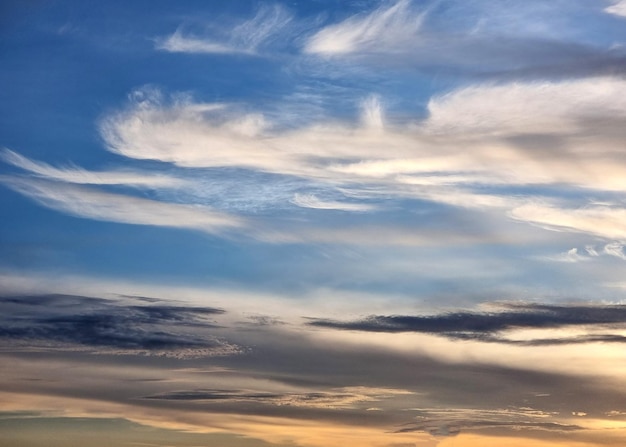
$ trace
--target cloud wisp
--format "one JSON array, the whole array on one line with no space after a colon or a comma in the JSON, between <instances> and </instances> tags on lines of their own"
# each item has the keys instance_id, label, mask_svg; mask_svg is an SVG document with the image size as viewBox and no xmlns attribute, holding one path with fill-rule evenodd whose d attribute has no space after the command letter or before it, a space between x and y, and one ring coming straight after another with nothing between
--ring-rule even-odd
<instances>
[{"instance_id":1,"label":"cloud wisp","mask_svg":"<svg viewBox=\"0 0 626 447\"><path fill-rule=\"evenodd\" d=\"M0 181L12 189L34 200L45 207L61 211L74 216L103 221L140 225L147 225L198 230L211 234L222 233L226 230L240 228L245 225L243 220L235 216L213 210L207 207L162 202L148 199L106 192L82 186L26 178L10 177L1 177Z\"/></svg>"},{"instance_id":2,"label":"cloud wisp","mask_svg":"<svg viewBox=\"0 0 626 447\"><path fill-rule=\"evenodd\" d=\"M624 0L614 0L612 5L604 9L604 11L610 14L611 14L622 17L626 17L626 1Z\"/></svg>"},{"instance_id":3,"label":"cloud wisp","mask_svg":"<svg viewBox=\"0 0 626 447\"><path fill-rule=\"evenodd\" d=\"M10 164L42 178L78 184L101 185L117 185L153 188L179 188L186 185L185 180L161 174L146 173L127 170L107 171L91 171L75 166L60 168L56 168L46 163L35 161L6 148L0 152L0 158Z\"/></svg>"},{"instance_id":4,"label":"cloud wisp","mask_svg":"<svg viewBox=\"0 0 626 447\"><path fill-rule=\"evenodd\" d=\"M421 16L410 10L410 0L401 0L391 4L384 4L378 9L367 15L351 17L340 23L328 26L322 29L309 38L304 48L304 53L317 54L325 56L340 56L353 53L361 53L389 51L391 52L402 51L401 48L415 44L421 24Z\"/></svg>"},{"instance_id":5,"label":"cloud wisp","mask_svg":"<svg viewBox=\"0 0 626 447\"><path fill-rule=\"evenodd\" d=\"M221 54L239 54L255 56L261 55L264 48L278 41L292 21L292 15L283 7L277 4L272 6L262 5L253 18L234 25L217 29L209 30L197 35L186 32L183 26L167 37L158 39L156 43L156 49L174 53Z\"/></svg>"},{"instance_id":6,"label":"cloud wisp","mask_svg":"<svg viewBox=\"0 0 626 447\"><path fill-rule=\"evenodd\" d=\"M565 72L567 76L589 76L607 74L623 68L626 62L626 55L621 49L599 45L595 41L583 38L577 27L576 14L600 16L604 13L622 15L623 5L619 2L602 10L600 5L568 4L566 9L561 1L548 5L543 2L531 1L515 4L496 4L482 1L464 2L413 2L406 0L399 0L392 2L383 2L374 10L352 16L338 23L329 24L309 37L303 48L303 53L337 64L347 70L351 67L361 65L411 68L421 72L458 73L498 78L562 78Z\"/></svg>"}]
</instances>

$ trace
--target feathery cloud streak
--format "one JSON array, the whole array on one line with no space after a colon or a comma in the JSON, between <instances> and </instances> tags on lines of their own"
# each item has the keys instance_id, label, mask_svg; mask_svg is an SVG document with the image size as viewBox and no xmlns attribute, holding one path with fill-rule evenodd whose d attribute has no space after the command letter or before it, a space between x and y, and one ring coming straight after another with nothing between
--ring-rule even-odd
<instances>
[{"instance_id":1,"label":"feathery cloud streak","mask_svg":"<svg viewBox=\"0 0 626 447\"><path fill-rule=\"evenodd\" d=\"M230 27L223 26L219 29L212 30L215 36L208 37L186 33L183 26L168 37L157 40L156 49L176 53L233 54L260 55L264 47L278 40L281 35L289 25L292 20L290 13L280 5L276 4L272 6L262 5L253 18Z\"/></svg>"},{"instance_id":2,"label":"feathery cloud streak","mask_svg":"<svg viewBox=\"0 0 626 447\"><path fill-rule=\"evenodd\" d=\"M5 185L47 207L65 212L71 215L98 220L140 225L153 225L167 227L184 228L203 231L209 233L216 233L221 232L225 229L240 228L245 224L240 218L212 210L205 207L167 203L141 198L105 192L99 190L42 180L24 179L13 177L4 177L0 179Z\"/></svg>"},{"instance_id":3,"label":"feathery cloud streak","mask_svg":"<svg viewBox=\"0 0 626 447\"><path fill-rule=\"evenodd\" d=\"M127 170L121 171L98 171L100 172L89 171L75 166L63 168L56 168L44 163L31 160L15 152L5 148L0 156L4 161L38 176L49 179L78 184L107 185L118 185L161 188L166 188L171 187L178 188L184 186L186 182L184 180L161 174L149 174Z\"/></svg>"}]
</instances>

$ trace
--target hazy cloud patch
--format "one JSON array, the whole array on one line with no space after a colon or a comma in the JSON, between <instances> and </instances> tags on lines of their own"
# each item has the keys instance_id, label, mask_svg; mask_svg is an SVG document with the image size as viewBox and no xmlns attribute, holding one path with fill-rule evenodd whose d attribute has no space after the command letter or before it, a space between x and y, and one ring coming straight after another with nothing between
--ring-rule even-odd
<instances>
[{"instance_id":1,"label":"hazy cloud patch","mask_svg":"<svg viewBox=\"0 0 626 447\"><path fill-rule=\"evenodd\" d=\"M0 297L0 307L4 315L0 320L0 336L7 342L6 348L25 346L45 350L85 350L96 353L155 355L182 357L233 354L240 352L240 348L213 334L211 330L217 328L214 318L225 313L222 309L206 307L189 307L158 304L140 305L117 302L110 300L80 296L56 295L41 295L37 296Z\"/></svg>"}]
</instances>

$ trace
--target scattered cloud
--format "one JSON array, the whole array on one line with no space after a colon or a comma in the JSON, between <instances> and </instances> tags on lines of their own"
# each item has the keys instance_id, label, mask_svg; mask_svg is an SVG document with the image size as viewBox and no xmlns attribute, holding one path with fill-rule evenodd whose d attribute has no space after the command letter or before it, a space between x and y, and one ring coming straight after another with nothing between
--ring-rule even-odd
<instances>
[{"instance_id":1,"label":"scattered cloud","mask_svg":"<svg viewBox=\"0 0 626 447\"><path fill-rule=\"evenodd\" d=\"M209 30L208 35L193 35L184 31L184 26L180 28L168 37L157 40L156 49L176 53L235 54L259 55L264 47L278 40L282 33L292 20L291 14L283 7L277 4L272 6L263 4L259 9L254 17L246 21L227 27Z\"/></svg>"},{"instance_id":2,"label":"scattered cloud","mask_svg":"<svg viewBox=\"0 0 626 447\"><path fill-rule=\"evenodd\" d=\"M392 3L386 2L378 9L367 15L351 17L344 21L337 24L327 26L309 38L304 48L305 53L333 56L343 55L358 52L399 52L404 50L403 46L413 44L419 37L418 33L421 23L421 14L411 10L411 2L407 0L400 0Z\"/></svg>"},{"instance_id":3,"label":"scattered cloud","mask_svg":"<svg viewBox=\"0 0 626 447\"><path fill-rule=\"evenodd\" d=\"M517 4L495 4L483 1L463 2L415 2L401 0L393 2L384 1L373 11L354 15L338 23L328 25L310 36L303 49L304 53L329 61L349 72L351 68L363 66L412 69L422 73L445 75L452 72L497 79L562 78L565 72L570 77L602 75L612 72L626 63L625 53L617 47L608 49L584 37L575 16L581 14L593 17L602 11L598 8L578 2L566 4L529 1ZM621 2L604 9L607 13L619 14L622 9Z\"/></svg>"},{"instance_id":4,"label":"scattered cloud","mask_svg":"<svg viewBox=\"0 0 626 447\"><path fill-rule=\"evenodd\" d=\"M613 4L604 9L604 11L610 14L626 17L626 0L613 0Z\"/></svg>"},{"instance_id":5,"label":"scattered cloud","mask_svg":"<svg viewBox=\"0 0 626 447\"><path fill-rule=\"evenodd\" d=\"M605 245L604 249L604 253L621 259L626 260L626 255L624 252L624 245L621 243L616 242Z\"/></svg>"}]
</instances>

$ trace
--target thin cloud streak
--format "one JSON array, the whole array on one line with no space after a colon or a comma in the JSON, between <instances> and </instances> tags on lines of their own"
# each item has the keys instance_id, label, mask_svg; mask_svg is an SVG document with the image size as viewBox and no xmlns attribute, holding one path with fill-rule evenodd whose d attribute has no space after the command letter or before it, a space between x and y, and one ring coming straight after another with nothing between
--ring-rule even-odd
<instances>
[{"instance_id":1,"label":"thin cloud streak","mask_svg":"<svg viewBox=\"0 0 626 447\"><path fill-rule=\"evenodd\" d=\"M285 8L277 4L272 6L262 5L253 18L228 28L218 30L216 37L193 36L185 33L182 26L171 35L157 40L155 49L175 53L208 54L239 54L255 56L261 55L264 47L276 42L292 21L292 16Z\"/></svg>"},{"instance_id":2,"label":"thin cloud streak","mask_svg":"<svg viewBox=\"0 0 626 447\"><path fill-rule=\"evenodd\" d=\"M529 346L588 343L589 342L626 342L626 336L619 334L593 334L573 337L521 340L508 339L500 333L515 329L536 329L581 327L590 328L594 326L602 328L626 323L626 306L619 305L611 306L565 306L530 304L528 305L511 305L512 310L493 313L475 313L463 312L426 316L371 316L363 320L347 322L319 319L315 319L307 324L312 326L357 331L398 333L405 332L413 332L440 335L453 339L472 340Z\"/></svg>"},{"instance_id":3,"label":"thin cloud streak","mask_svg":"<svg viewBox=\"0 0 626 447\"><path fill-rule=\"evenodd\" d=\"M81 187L54 182L5 176L0 179L5 185L46 207L64 212L70 215L104 221L141 225L151 225L198 230L211 234L221 233L227 230L245 226L244 221L238 217L215 211L205 207L160 202L152 200L104 192L86 187Z\"/></svg>"},{"instance_id":4,"label":"thin cloud streak","mask_svg":"<svg viewBox=\"0 0 626 447\"><path fill-rule=\"evenodd\" d=\"M328 201L320 200L319 198L312 194L305 195L296 193L292 201L295 204L300 207L318 209L337 210L363 212L375 210L377 208L372 205L353 203L340 202L336 201Z\"/></svg>"},{"instance_id":5,"label":"thin cloud streak","mask_svg":"<svg viewBox=\"0 0 626 447\"><path fill-rule=\"evenodd\" d=\"M106 185L114 185L137 186L153 188L179 188L189 184L181 179L161 174L151 174L126 170L114 171L89 171L75 166L62 168L55 168L46 163L34 161L6 148L0 153L0 157L6 162L31 173L44 178L79 184Z\"/></svg>"},{"instance_id":6,"label":"thin cloud streak","mask_svg":"<svg viewBox=\"0 0 626 447\"><path fill-rule=\"evenodd\" d=\"M304 53L315 54L326 56L339 56L354 53L366 53L372 51L398 51L402 45L414 44L416 39L419 39L418 33L421 23L421 16L410 10L410 0L399 0L389 6L384 5L367 16L354 16L338 24L327 26L309 38L304 48Z\"/></svg>"}]
</instances>

